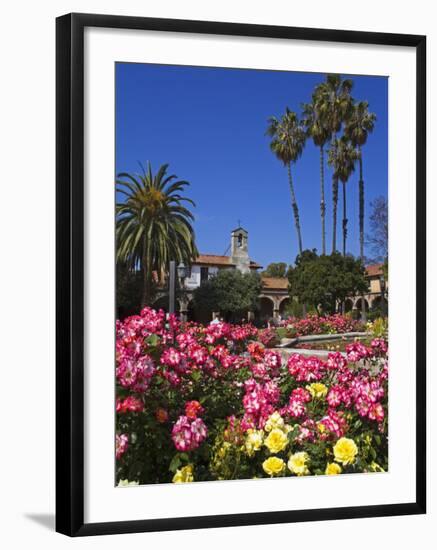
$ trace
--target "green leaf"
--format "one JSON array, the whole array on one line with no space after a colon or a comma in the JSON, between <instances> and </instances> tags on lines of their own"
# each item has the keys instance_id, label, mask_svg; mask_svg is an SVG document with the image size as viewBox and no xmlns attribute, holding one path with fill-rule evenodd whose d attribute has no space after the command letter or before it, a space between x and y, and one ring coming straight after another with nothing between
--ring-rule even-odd
<instances>
[{"instance_id":1,"label":"green leaf","mask_svg":"<svg viewBox=\"0 0 437 550\"><path fill-rule=\"evenodd\" d=\"M293 428L289 433L288 431L287 437L291 443L298 434L299 430L299 426L297 425L293 427Z\"/></svg>"},{"instance_id":2,"label":"green leaf","mask_svg":"<svg viewBox=\"0 0 437 550\"><path fill-rule=\"evenodd\" d=\"M175 473L181 464L181 460L179 454L176 454L171 461L169 467L169 471L173 473Z\"/></svg>"},{"instance_id":3,"label":"green leaf","mask_svg":"<svg viewBox=\"0 0 437 550\"><path fill-rule=\"evenodd\" d=\"M159 339L158 335L154 334L152 334L146 338L145 341L148 345L154 347L159 343Z\"/></svg>"},{"instance_id":4,"label":"green leaf","mask_svg":"<svg viewBox=\"0 0 437 550\"><path fill-rule=\"evenodd\" d=\"M196 382L198 382L201 378L202 374L201 371L197 370L193 370L191 373L191 378Z\"/></svg>"}]
</instances>

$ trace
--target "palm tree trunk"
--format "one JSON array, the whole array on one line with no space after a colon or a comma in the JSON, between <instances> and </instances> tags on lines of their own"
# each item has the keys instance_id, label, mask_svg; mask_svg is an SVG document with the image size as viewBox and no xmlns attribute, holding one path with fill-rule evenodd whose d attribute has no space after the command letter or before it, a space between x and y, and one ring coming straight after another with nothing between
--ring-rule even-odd
<instances>
[{"instance_id":1,"label":"palm tree trunk","mask_svg":"<svg viewBox=\"0 0 437 550\"><path fill-rule=\"evenodd\" d=\"M364 190L363 170L362 159L362 151L360 146L359 149L359 221L360 243L360 257L362 265L364 266L364 211L365 207ZM363 322L366 322L367 316L365 305L364 296L363 294L361 297L361 317Z\"/></svg>"},{"instance_id":2,"label":"palm tree trunk","mask_svg":"<svg viewBox=\"0 0 437 550\"><path fill-rule=\"evenodd\" d=\"M338 194L338 178L333 175L332 186L333 209L333 223L332 246L332 253L336 252L336 244L337 222L337 216Z\"/></svg>"},{"instance_id":3,"label":"palm tree trunk","mask_svg":"<svg viewBox=\"0 0 437 550\"><path fill-rule=\"evenodd\" d=\"M326 253L326 241L325 218L325 214L326 210L325 205L324 180L324 150L323 145L320 148L320 209L321 215L322 237L322 254L325 255Z\"/></svg>"},{"instance_id":4,"label":"palm tree trunk","mask_svg":"<svg viewBox=\"0 0 437 550\"><path fill-rule=\"evenodd\" d=\"M296 200L293 183L292 178L290 162L287 166L288 172L289 184L290 188L291 198L292 207L294 215L295 223L297 234L298 240L299 254L302 254L303 249L302 244L302 240L300 223L299 212Z\"/></svg>"},{"instance_id":5,"label":"palm tree trunk","mask_svg":"<svg viewBox=\"0 0 437 550\"><path fill-rule=\"evenodd\" d=\"M347 225L348 221L347 216L347 211L346 190L346 182L342 182L343 192L343 220L342 224L343 232L343 256L347 255L346 254L346 250L347 230Z\"/></svg>"}]
</instances>

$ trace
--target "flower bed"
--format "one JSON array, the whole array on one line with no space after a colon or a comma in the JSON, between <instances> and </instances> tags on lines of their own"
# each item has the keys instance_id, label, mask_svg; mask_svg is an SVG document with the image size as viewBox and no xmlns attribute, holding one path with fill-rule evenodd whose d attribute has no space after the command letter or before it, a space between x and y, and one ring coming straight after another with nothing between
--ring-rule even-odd
<instances>
[{"instance_id":1,"label":"flower bed","mask_svg":"<svg viewBox=\"0 0 437 550\"><path fill-rule=\"evenodd\" d=\"M331 353L326 361L293 353L285 364L277 352L266 348L259 340L259 331L251 325L236 326L220 323L205 327L192 323L181 325L173 316L165 323L164 313L145 308L141 313L116 324L117 427L116 444L117 477L119 485L265 477L383 471L387 469L387 345L384 339L374 339L369 347L356 342L347 347L347 358L338 353Z\"/></svg>"},{"instance_id":2,"label":"flower bed","mask_svg":"<svg viewBox=\"0 0 437 550\"><path fill-rule=\"evenodd\" d=\"M286 319L281 321L280 326L286 328L286 336L291 338L301 336L324 334L340 334L350 332L360 332L365 330L365 325L360 321L354 319L347 315L336 314L327 316L310 315L302 319L292 318Z\"/></svg>"}]
</instances>

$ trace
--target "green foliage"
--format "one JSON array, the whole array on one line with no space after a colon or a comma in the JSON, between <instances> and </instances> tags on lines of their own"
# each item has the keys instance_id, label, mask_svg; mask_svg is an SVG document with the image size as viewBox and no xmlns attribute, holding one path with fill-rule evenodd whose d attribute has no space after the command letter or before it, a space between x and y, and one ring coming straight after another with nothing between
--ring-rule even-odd
<instances>
[{"instance_id":1,"label":"green foliage","mask_svg":"<svg viewBox=\"0 0 437 550\"><path fill-rule=\"evenodd\" d=\"M135 314L140 310L143 285L143 276L140 271L130 270L122 263L118 263L116 267L116 301L118 313L117 314L117 318L122 319L127 316Z\"/></svg>"},{"instance_id":2,"label":"green foliage","mask_svg":"<svg viewBox=\"0 0 437 550\"><path fill-rule=\"evenodd\" d=\"M376 114L369 112L368 107L369 106L367 101L360 101L354 105L345 124L345 134L352 143L354 147L362 147L367 142L368 134L372 132L374 128L374 124L376 120Z\"/></svg>"},{"instance_id":3,"label":"green foliage","mask_svg":"<svg viewBox=\"0 0 437 550\"><path fill-rule=\"evenodd\" d=\"M341 138L334 141L328 153L328 162L333 169L334 176L344 183L346 183L353 172L355 168L355 162L359 156L356 150L346 138L343 135Z\"/></svg>"},{"instance_id":4,"label":"green foliage","mask_svg":"<svg viewBox=\"0 0 437 550\"><path fill-rule=\"evenodd\" d=\"M269 124L266 134L272 138L270 145L272 151L281 162L286 166L297 161L301 155L305 146L306 136L305 130L298 118L297 114L287 107L284 115L279 119L271 116L268 122Z\"/></svg>"},{"instance_id":5,"label":"green foliage","mask_svg":"<svg viewBox=\"0 0 437 550\"><path fill-rule=\"evenodd\" d=\"M376 338L386 338L388 333L388 319L381 317L376 317L373 321L368 323L368 329L372 334Z\"/></svg>"},{"instance_id":6,"label":"green foliage","mask_svg":"<svg viewBox=\"0 0 437 550\"><path fill-rule=\"evenodd\" d=\"M285 278L287 274L287 264L284 262L279 262L275 263L270 263L267 267L262 273L263 276L270 277Z\"/></svg>"},{"instance_id":7,"label":"green foliage","mask_svg":"<svg viewBox=\"0 0 437 550\"><path fill-rule=\"evenodd\" d=\"M243 274L238 270L220 270L216 276L202 283L194 292L194 301L195 307L212 311L220 311L223 316L228 320L240 320L243 315L248 311L255 311L259 308L258 297L261 291L261 279L258 273L253 273Z\"/></svg>"},{"instance_id":8,"label":"green foliage","mask_svg":"<svg viewBox=\"0 0 437 550\"><path fill-rule=\"evenodd\" d=\"M289 300L284 309L282 317L285 318L293 317L294 318L300 318L304 317L304 309L302 304L294 297ZM312 312L307 310L307 314Z\"/></svg>"},{"instance_id":9,"label":"green foliage","mask_svg":"<svg viewBox=\"0 0 437 550\"><path fill-rule=\"evenodd\" d=\"M175 181L176 175L167 175L168 165L162 165L154 176L150 163L143 174L119 173L117 181L117 194L125 197L124 201L116 204L116 234L117 248L116 252L117 262L122 262L131 269L141 268L143 272L143 288L142 305L151 304L151 290L153 282L153 271L160 275L167 272L170 260L190 264L198 253L195 243L194 231L191 224L195 217L184 204L195 206L193 201L181 194L189 184L187 181Z\"/></svg>"},{"instance_id":10,"label":"green foliage","mask_svg":"<svg viewBox=\"0 0 437 550\"><path fill-rule=\"evenodd\" d=\"M337 252L330 255L324 255L318 256L315 251L306 250L296 258L296 267L290 270L289 277L290 286L289 291L291 296L297 296L300 302L309 304L319 311L320 307L324 313L334 313L338 302L345 300L349 295L366 291L367 285L364 274L364 269L360 261L355 259L351 256L342 256Z\"/></svg>"},{"instance_id":11,"label":"green foliage","mask_svg":"<svg viewBox=\"0 0 437 550\"><path fill-rule=\"evenodd\" d=\"M351 92L353 85L353 81L349 79L342 80L341 76L337 74L329 74L324 82L317 86L313 95L315 106L322 124L327 127L332 136L340 131L342 123L348 118L351 113L352 107L352 101Z\"/></svg>"}]
</instances>

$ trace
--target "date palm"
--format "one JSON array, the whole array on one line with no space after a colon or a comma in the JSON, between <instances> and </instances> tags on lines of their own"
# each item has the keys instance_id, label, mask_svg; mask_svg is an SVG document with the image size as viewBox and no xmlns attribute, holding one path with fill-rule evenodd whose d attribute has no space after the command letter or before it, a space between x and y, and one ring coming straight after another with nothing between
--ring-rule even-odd
<instances>
[{"instance_id":1,"label":"date palm","mask_svg":"<svg viewBox=\"0 0 437 550\"><path fill-rule=\"evenodd\" d=\"M313 93L312 102L302 106L303 112L303 123L306 129L308 137L311 137L315 146L319 147L320 151L320 202L322 245L322 254L326 255L326 231L325 226L326 210L325 197L324 174L324 167L325 159L324 148L330 137L330 131L326 123L322 118L318 108L318 98L316 93Z\"/></svg>"},{"instance_id":2,"label":"date palm","mask_svg":"<svg viewBox=\"0 0 437 550\"><path fill-rule=\"evenodd\" d=\"M359 153L359 226L360 240L360 258L364 264L364 211L365 205L363 171L362 148L367 141L368 136L373 130L376 119L376 115L368 110L368 101L361 101L354 105L349 117L345 124L344 133Z\"/></svg>"},{"instance_id":3,"label":"date palm","mask_svg":"<svg viewBox=\"0 0 437 550\"><path fill-rule=\"evenodd\" d=\"M116 183L117 192L125 197L124 201L116 204L116 261L125 263L128 268L135 270L141 269L143 273L143 282L142 305L150 304L153 272L157 273L158 277L167 272L170 260L190 264L197 255L194 232L191 222L195 219L193 215L185 205L195 206L194 202L181 194L190 183L178 180L176 175L167 175L168 165L162 165L154 176L149 162L147 169L141 174L119 173Z\"/></svg>"},{"instance_id":4,"label":"date palm","mask_svg":"<svg viewBox=\"0 0 437 550\"><path fill-rule=\"evenodd\" d=\"M346 256L347 226L348 222L347 215L346 184L355 169L355 163L358 158L359 154L353 145L349 142L345 136L342 136L339 140L338 138L328 152L328 161L332 168L337 182L337 201L338 199L338 181L341 181L343 193L343 220L342 224L343 234L343 255Z\"/></svg>"},{"instance_id":5,"label":"date palm","mask_svg":"<svg viewBox=\"0 0 437 550\"><path fill-rule=\"evenodd\" d=\"M305 131L295 112L291 111L287 106L285 113L281 118L271 117L268 122L268 126L266 134L271 137L270 147L272 151L287 169L291 200L298 240L299 254L303 251L301 230L299 212L294 187L292 175L291 165L296 162L301 155L305 145L306 137Z\"/></svg>"},{"instance_id":6,"label":"date palm","mask_svg":"<svg viewBox=\"0 0 437 550\"><path fill-rule=\"evenodd\" d=\"M342 80L341 75L330 74L326 76L326 81L318 85L315 90L316 104L318 112L323 123L329 130L331 142L331 151L337 141L337 134L341 129L342 124L348 117L351 111L352 105L351 91L353 86L353 81L348 79ZM337 216L338 190L338 178L333 173L332 184L333 208L333 221L332 252L336 252Z\"/></svg>"}]
</instances>

